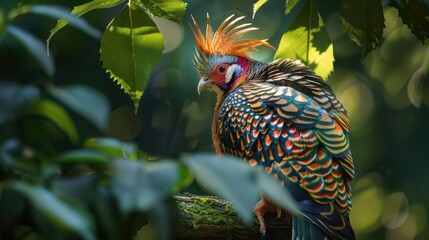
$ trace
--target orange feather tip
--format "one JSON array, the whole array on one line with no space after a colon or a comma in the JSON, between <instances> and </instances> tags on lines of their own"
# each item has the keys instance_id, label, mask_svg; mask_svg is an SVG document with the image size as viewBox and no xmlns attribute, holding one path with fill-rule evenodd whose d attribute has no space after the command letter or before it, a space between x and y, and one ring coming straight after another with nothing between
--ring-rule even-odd
<instances>
[{"instance_id":1,"label":"orange feather tip","mask_svg":"<svg viewBox=\"0 0 429 240\"><path fill-rule=\"evenodd\" d=\"M205 36L203 34L193 16L191 15L194 27L191 26L191 28L198 50L207 56L211 56L215 54L220 55L238 56L246 58L250 58L249 53L252 51L257 51L257 47L262 45L274 49L276 49L268 43L266 38L262 40L256 39L239 39L247 32L258 30L256 27L251 27L251 23L247 23L236 25L236 23L244 18L244 16L234 18L234 14L228 17L223 21L215 32L213 32L210 22L210 17L207 12L207 22Z\"/></svg>"}]
</instances>

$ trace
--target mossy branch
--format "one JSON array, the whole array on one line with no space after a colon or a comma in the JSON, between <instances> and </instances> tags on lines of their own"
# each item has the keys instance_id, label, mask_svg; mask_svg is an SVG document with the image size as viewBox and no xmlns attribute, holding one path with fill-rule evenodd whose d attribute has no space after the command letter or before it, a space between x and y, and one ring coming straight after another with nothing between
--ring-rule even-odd
<instances>
[{"instance_id":1,"label":"mossy branch","mask_svg":"<svg viewBox=\"0 0 429 240\"><path fill-rule=\"evenodd\" d=\"M251 224L247 225L242 222L229 202L214 196L200 196L186 193L186 194L173 196L179 204L180 218L180 224L176 235L176 239L198 240L225 239L261 239L261 235L259 232L259 225L257 219ZM278 219L276 218L275 214L267 214L265 218L267 226L266 237L267 240L273 239L274 240L279 239L286 240L291 239L291 228L290 219L284 216Z\"/></svg>"}]
</instances>

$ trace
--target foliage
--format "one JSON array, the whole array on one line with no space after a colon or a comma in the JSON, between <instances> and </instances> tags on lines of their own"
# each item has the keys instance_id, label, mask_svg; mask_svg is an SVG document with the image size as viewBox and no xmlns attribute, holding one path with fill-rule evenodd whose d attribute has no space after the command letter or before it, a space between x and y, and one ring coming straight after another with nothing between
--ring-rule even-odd
<instances>
[{"instance_id":1,"label":"foliage","mask_svg":"<svg viewBox=\"0 0 429 240\"><path fill-rule=\"evenodd\" d=\"M28 50L36 59L39 63L48 76L52 77L54 73L54 64L51 58L47 58L45 55L46 51L44 51L44 45L37 39L30 34L12 25L8 27L8 32L11 34L25 46Z\"/></svg>"},{"instance_id":2,"label":"foliage","mask_svg":"<svg viewBox=\"0 0 429 240\"><path fill-rule=\"evenodd\" d=\"M424 44L428 47L429 41L428 43L429 33L429 20L427 17L429 10L429 6L423 2L416 0L405 1L401 0L390 0L389 3L390 5L398 10L398 13L402 20L411 30L416 37Z\"/></svg>"},{"instance_id":3,"label":"foliage","mask_svg":"<svg viewBox=\"0 0 429 240\"><path fill-rule=\"evenodd\" d=\"M147 0L130 0L112 20L106 29L102 37L100 50L103 66L111 76L130 97L133 101L135 110L137 112L140 99L150 77L150 75L161 56L164 47L162 35L156 25L152 20L147 13L153 16L164 18L180 23L187 5L180 0L171 1ZM121 4L124 0L115 1L109 0L94 0L94 1L75 7L71 13L77 16L81 16L93 10L101 8L110 8ZM51 30L51 34L47 40L48 46L53 36L62 28L71 22L64 18L59 20L56 27Z\"/></svg>"},{"instance_id":4,"label":"foliage","mask_svg":"<svg viewBox=\"0 0 429 240\"><path fill-rule=\"evenodd\" d=\"M19 40L37 60L37 61L49 77L53 77L54 71L54 65L52 60L45 53L47 52L41 41L25 31L8 23L13 21L18 16L22 14L29 13L42 14L40 15L56 18L63 18L68 20L73 25L81 29L90 35L96 37L99 35L98 30L94 29L83 20L71 15L65 10L54 6L34 5L24 5L10 11L7 18L3 15L0 20L1 24L0 25L1 29L0 40L4 37L4 33L7 31Z\"/></svg>"},{"instance_id":5,"label":"foliage","mask_svg":"<svg viewBox=\"0 0 429 240\"><path fill-rule=\"evenodd\" d=\"M282 58L299 59L313 70L324 79L327 79L333 70L334 64L333 44L325 28L324 23L317 8L316 0L307 0L303 1L286 1L285 14L288 15L297 14L292 12L299 11L297 16L291 19L292 21L283 35L277 51L274 57L275 59ZM253 16L255 16L256 12L268 1L259 1L254 5ZM296 7L298 3L302 6Z\"/></svg>"},{"instance_id":6,"label":"foliage","mask_svg":"<svg viewBox=\"0 0 429 240\"><path fill-rule=\"evenodd\" d=\"M385 27L382 6L380 1L363 0L365 1L357 0L349 0L347 1L343 1L341 6L340 13L341 23L350 39L358 46L362 48L362 58L366 56L370 52L379 46L383 31ZM357 11L363 15L360 15L352 14Z\"/></svg>"},{"instance_id":7,"label":"foliage","mask_svg":"<svg viewBox=\"0 0 429 240\"><path fill-rule=\"evenodd\" d=\"M162 35L155 24L148 15L133 3L125 6L115 18L110 23L107 27L101 39L101 58L103 65L111 75L131 98L134 103L135 111L137 111L140 99L149 79L150 75L160 58L164 48Z\"/></svg>"},{"instance_id":8,"label":"foliage","mask_svg":"<svg viewBox=\"0 0 429 240\"><path fill-rule=\"evenodd\" d=\"M295 207L290 195L265 174L230 156L219 158L211 154L189 154L178 157L168 152L161 158L148 153L154 149L142 148L137 139L131 142L105 136L111 126L111 106L116 107L110 92L92 87L95 80L84 82L77 78L71 78L72 85L62 86L67 75L83 71L84 65L68 70L46 54L50 48L54 48L52 40L55 35L67 34L58 32L69 24L81 30L93 39L101 39L100 56L104 68L132 99L136 111L143 93L149 90L149 79L161 58L165 40L177 37L162 31L160 19L181 23L187 5L181 0L95 0L75 7L71 12L61 7L45 4L6 2L0 4L0 43L19 51L21 47L14 42L22 44L35 61L28 63L9 63L20 67L17 74L25 73L26 81L0 75L0 223L0 237L6 239L26 238L67 239L129 239L153 226L161 239L172 238L173 231L171 221L174 221L177 208L171 195L187 189L196 180L203 189L223 197L232 202L244 222L252 221L252 207L261 192L286 209L293 212ZM332 28L342 26L348 36L360 49L362 58L381 44L384 21L381 2L344 0L328 4L320 0L287 0L285 10L288 25L279 44L275 57L299 58L326 79L333 70L336 45ZM427 45L427 5L421 2L392 0L388 3L395 8L402 20L419 39ZM36 15L59 19L49 36L46 47L39 37L25 28L30 23L19 21L28 14L31 20ZM112 9L114 17L109 16L103 33L80 17L96 9ZM177 106L183 107L177 114L190 115L193 120L205 119L197 113L204 110L191 101L185 109L178 99L184 98L179 95L168 100L172 110ZM380 195L376 187L361 181L358 190L365 193L356 198L358 203L367 201L366 196ZM179 133L195 142L194 131L180 116L176 127L192 130ZM260 0L252 7L246 6L254 17L273 1ZM171 69L168 75L169 85L177 86L183 76ZM391 206L398 208L403 195L393 194L386 197ZM146 127L142 134L149 137L156 149L157 142ZM420 69L418 77L428 72L422 63L415 65ZM186 64L186 68L192 68L182 56L174 65ZM336 14L336 25L329 21L327 12ZM34 72L33 63L38 63L43 72ZM419 89L418 78L413 74L414 89ZM75 53L83 59L84 53L81 49ZM414 211L421 209L421 204L413 207ZM174 135L167 135L171 144ZM121 127L126 127L127 122L120 122ZM190 149L179 149L179 153ZM209 136L197 131L198 135ZM89 60L97 63L97 58Z\"/></svg>"},{"instance_id":9,"label":"foliage","mask_svg":"<svg viewBox=\"0 0 429 240\"><path fill-rule=\"evenodd\" d=\"M324 26L323 21L320 15L317 11L315 1L309 0L302 9L298 15L290 25L282 38L275 56L276 59L281 58L300 59L324 79L327 79L330 74L333 70L334 57L333 50L333 46L331 42Z\"/></svg>"},{"instance_id":10,"label":"foliage","mask_svg":"<svg viewBox=\"0 0 429 240\"><path fill-rule=\"evenodd\" d=\"M334 53L332 37L326 32L325 24L335 25L335 23L329 22L321 15L328 8L328 12L338 11L341 24L343 29L347 35L361 50L361 59L365 58L368 54L379 46L385 28L382 4L382 1L364 0L342 0L340 8L334 1L330 3L320 0L291 1L286 1L285 14L295 15L299 10L297 17L292 17L292 21L286 30L279 45L275 58L283 58L300 59L324 79L328 78L334 68ZM427 40L429 36L427 31L429 22L426 17L428 12L428 6L424 3L417 0L413 1L399 1L393 0L389 3L399 10L399 15L410 28L417 38L427 45ZM259 0L254 4L253 11L253 18L256 13L268 0Z\"/></svg>"}]
</instances>

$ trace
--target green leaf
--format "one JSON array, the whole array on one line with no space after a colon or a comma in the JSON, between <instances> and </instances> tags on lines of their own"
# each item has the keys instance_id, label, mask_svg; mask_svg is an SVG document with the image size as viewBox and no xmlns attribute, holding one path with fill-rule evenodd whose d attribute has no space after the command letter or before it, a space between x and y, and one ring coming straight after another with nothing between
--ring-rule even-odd
<instances>
[{"instance_id":1,"label":"green leaf","mask_svg":"<svg viewBox=\"0 0 429 240\"><path fill-rule=\"evenodd\" d=\"M185 164L187 164L194 174L198 182L208 190L231 202L238 213L246 223L252 221L254 216L252 210L256 202L258 201L260 193L256 183L256 171L247 164L236 158L231 156L218 157L212 154L195 154L185 159Z\"/></svg>"},{"instance_id":2,"label":"green leaf","mask_svg":"<svg viewBox=\"0 0 429 240\"><path fill-rule=\"evenodd\" d=\"M3 10L4 9L9 9L9 11L6 10L5 18L7 22L12 22L17 16L28 13L30 11L31 7L32 6L27 3L21 2L20 3L16 3L9 6L4 6Z\"/></svg>"},{"instance_id":3,"label":"green leaf","mask_svg":"<svg viewBox=\"0 0 429 240\"><path fill-rule=\"evenodd\" d=\"M297 4L300 1L298 0L286 0L286 3L285 14L289 14L292 10Z\"/></svg>"},{"instance_id":4,"label":"green leaf","mask_svg":"<svg viewBox=\"0 0 429 240\"><path fill-rule=\"evenodd\" d=\"M206 188L231 202L238 213L246 223L252 221L254 216L252 210L256 202L258 201L260 192L259 193L256 181L256 171L247 164L232 156L217 157L216 155L210 154L196 154L185 159L185 162L193 172L198 182Z\"/></svg>"},{"instance_id":5,"label":"green leaf","mask_svg":"<svg viewBox=\"0 0 429 240\"><path fill-rule=\"evenodd\" d=\"M51 121L61 130L66 134L73 143L78 143L78 136L76 131L75 126L68 113L64 109L61 105L50 100L43 99L35 102L28 111L29 114L33 114L38 115L47 119Z\"/></svg>"},{"instance_id":6,"label":"green leaf","mask_svg":"<svg viewBox=\"0 0 429 240\"><path fill-rule=\"evenodd\" d=\"M384 16L381 1L367 0L344 0L341 5L340 12L340 17L341 23L347 35L357 46L361 48L361 56L363 59L366 55L379 46L383 31L385 27L384 21Z\"/></svg>"},{"instance_id":7,"label":"green leaf","mask_svg":"<svg viewBox=\"0 0 429 240\"><path fill-rule=\"evenodd\" d=\"M272 201L279 205L283 209L287 209L291 213L295 214L299 214L298 207L293 196L287 191L274 181L273 178L262 171L258 171L258 177L257 179L258 189L266 196Z\"/></svg>"},{"instance_id":8,"label":"green leaf","mask_svg":"<svg viewBox=\"0 0 429 240\"><path fill-rule=\"evenodd\" d=\"M309 66L317 74L326 80L333 70L334 55L333 54L333 45L328 35L322 19L317 11L314 0L308 0L306 4L298 15L291 24L287 30L283 35L274 59L281 58L299 59Z\"/></svg>"},{"instance_id":9,"label":"green leaf","mask_svg":"<svg viewBox=\"0 0 429 240\"><path fill-rule=\"evenodd\" d=\"M77 6L72 10L71 14L77 16L81 16L93 10L97 9L108 8L116 6L120 4L126 0L93 0L93 1ZM69 23L67 19L63 18L58 20L57 25L52 29L50 34L47 40L46 39L47 45L49 47L50 42L53 37L58 31L64 27Z\"/></svg>"},{"instance_id":10,"label":"green leaf","mask_svg":"<svg viewBox=\"0 0 429 240\"><path fill-rule=\"evenodd\" d=\"M187 4L181 0L133 0L136 4L146 9L147 12L153 16L167 19L176 22L180 24L181 22L187 6Z\"/></svg>"},{"instance_id":11,"label":"green leaf","mask_svg":"<svg viewBox=\"0 0 429 240\"><path fill-rule=\"evenodd\" d=\"M0 82L0 101L1 105L0 112L0 124L13 120L17 117L23 112L25 108L40 97L40 93L39 89L35 86L31 85L21 85L11 82Z\"/></svg>"},{"instance_id":12,"label":"green leaf","mask_svg":"<svg viewBox=\"0 0 429 240\"><path fill-rule=\"evenodd\" d=\"M427 46L429 46L429 40L428 42L429 34L429 20L428 16L429 10L429 6L423 2L416 0L411 0L407 1L401 0L390 0L389 3L390 5L398 10L398 14L401 18L404 24L405 24L409 27L413 34Z\"/></svg>"},{"instance_id":13,"label":"green leaf","mask_svg":"<svg viewBox=\"0 0 429 240\"><path fill-rule=\"evenodd\" d=\"M76 164L80 163L101 164L106 164L110 162L106 155L98 151L82 149L78 149L80 150L74 150L66 152L63 153L55 158L56 163L63 163Z\"/></svg>"},{"instance_id":14,"label":"green leaf","mask_svg":"<svg viewBox=\"0 0 429 240\"><path fill-rule=\"evenodd\" d=\"M29 147L22 143L16 138L12 138L4 140L0 146L0 165L6 169L13 170L14 174L11 175L7 174L6 175L19 177L23 177L32 179L36 176L39 180L42 174L41 171L46 171L49 167L41 169L39 164L40 164L42 155L41 148L33 148ZM44 141L43 136L38 139L38 144ZM26 131L26 129L21 129L19 130ZM30 152L32 154L26 154Z\"/></svg>"},{"instance_id":15,"label":"green leaf","mask_svg":"<svg viewBox=\"0 0 429 240\"><path fill-rule=\"evenodd\" d=\"M83 19L77 17L77 16L70 14L69 10L59 7L47 5L33 5L30 10L30 12L43 15L57 19L64 19L71 25L81 30L91 36L97 39L99 39L101 34L100 31L94 28L90 25ZM49 48L49 42L52 37L50 36L47 41L48 46Z\"/></svg>"},{"instance_id":16,"label":"green leaf","mask_svg":"<svg viewBox=\"0 0 429 240\"><path fill-rule=\"evenodd\" d=\"M253 4L253 13L252 18L254 19L256 13L259 9L261 7L267 2L269 1L267 0L258 0L257 2Z\"/></svg>"},{"instance_id":17,"label":"green leaf","mask_svg":"<svg viewBox=\"0 0 429 240\"><path fill-rule=\"evenodd\" d=\"M159 30L151 19L143 10L131 3L126 5L107 27L101 39L101 58L103 65L110 74L113 79L121 86L134 102L135 111L137 112L139 101L146 87L148 81L152 72L160 58L164 47L163 42L163 38Z\"/></svg>"},{"instance_id":18,"label":"green leaf","mask_svg":"<svg viewBox=\"0 0 429 240\"><path fill-rule=\"evenodd\" d=\"M94 139L88 139L83 145L85 148L99 151L104 153L110 157L120 157L132 160L136 160L138 154L136 145L133 143L128 143L122 142L116 139L110 138L96 138Z\"/></svg>"},{"instance_id":19,"label":"green leaf","mask_svg":"<svg viewBox=\"0 0 429 240\"><path fill-rule=\"evenodd\" d=\"M192 173L187 167L183 165L179 165L178 167L179 179L176 183L172 189L172 193L177 193L184 189L184 188L188 186L192 183L194 179L194 175Z\"/></svg>"},{"instance_id":20,"label":"green leaf","mask_svg":"<svg viewBox=\"0 0 429 240\"><path fill-rule=\"evenodd\" d=\"M93 1L77 6L73 9L72 14L79 16L88 13L88 12L96 9L109 8L116 6L124 2L126 0L93 0Z\"/></svg>"},{"instance_id":21,"label":"green leaf","mask_svg":"<svg viewBox=\"0 0 429 240\"><path fill-rule=\"evenodd\" d=\"M179 178L179 171L177 163L170 161L146 162L138 161L140 162L121 160L117 160L113 162L112 169L113 178L112 191L118 200L120 207L124 213L128 213L134 210L144 211L149 209L166 197L169 196Z\"/></svg>"},{"instance_id":22,"label":"green leaf","mask_svg":"<svg viewBox=\"0 0 429 240\"><path fill-rule=\"evenodd\" d=\"M54 74L54 64L52 59L48 57L46 48L42 41L39 40L30 34L25 31L11 25L7 26L7 31L11 34L24 45L37 61L42 68L49 77L52 78Z\"/></svg>"},{"instance_id":23,"label":"green leaf","mask_svg":"<svg viewBox=\"0 0 429 240\"><path fill-rule=\"evenodd\" d=\"M185 164L189 166L199 183L210 191L231 202L244 222L250 222L254 220L253 208L255 204L260 198L260 194L264 194L285 209L296 214L297 210L294 198L288 193L286 189L281 187L279 183L272 177L266 174L262 169L253 167L237 158L232 156L227 156L219 157L213 154L196 154L185 158Z\"/></svg>"},{"instance_id":24,"label":"green leaf","mask_svg":"<svg viewBox=\"0 0 429 240\"><path fill-rule=\"evenodd\" d=\"M4 141L3 141L1 145L0 146L0 164L5 167L12 168L14 164L15 160L15 157L13 156L13 152L17 152L15 151L19 150L19 143L17 139L9 139Z\"/></svg>"},{"instance_id":25,"label":"green leaf","mask_svg":"<svg viewBox=\"0 0 429 240\"><path fill-rule=\"evenodd\" d=\"M87 119L93 123L98 129L103 130L107 127L108 116L110 112L110 107L107 98L96 90L85 86L74 85L63 88L59 88L52 85L48 89L49 92L60 101L74 111Z\"/></svg>"},{"instance_id":26,"label":"green leaf","mask_svg":"<svg viewBox=\"0 0 429 240\"><path fill-rule=\"evenodd\" d=\"M78 209L81 211L77 211L76 206L72 207L67 204L51 192L44 188L39 186L34 186L21 182L12 182L11 188L24 195L31 202L31 206L37 211L39 212L56 227L77 232L85 239L95 239L95 238L91 231L92 223L88 213L84 212L83 209Z\"/></svg>"}]
</instances>

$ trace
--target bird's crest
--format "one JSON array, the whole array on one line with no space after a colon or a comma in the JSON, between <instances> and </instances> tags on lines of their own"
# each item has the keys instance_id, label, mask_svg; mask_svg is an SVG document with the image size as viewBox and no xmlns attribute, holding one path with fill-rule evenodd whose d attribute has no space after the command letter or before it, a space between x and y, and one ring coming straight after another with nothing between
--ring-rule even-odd
<instances>
[{"instance_id":1,"label":"bird's crest","mask_svg":"<svg viewBox=\"0 0 429 240\"><path fill-rule=\"evenodd\" d=\"M207 22L205 38L198 26L193 16L191 16L195 27L192 30L198 50L207 56L211 56L214 54L221 55L238 56L246 58L250 58L249 53L251 51L255 51L257 47L262 45L275 49L267 41L266 39L262 40L254 39L245 39L239 40L242 36L244 34L250 31L256 30L259 28L249 27L252 23L246 23L234 26L237 22L244 18L243 16L233 19L234 15L232 15L225 19L214 33L210 24L210 18L207 13Z\"/></svg>"}]
</instances>

